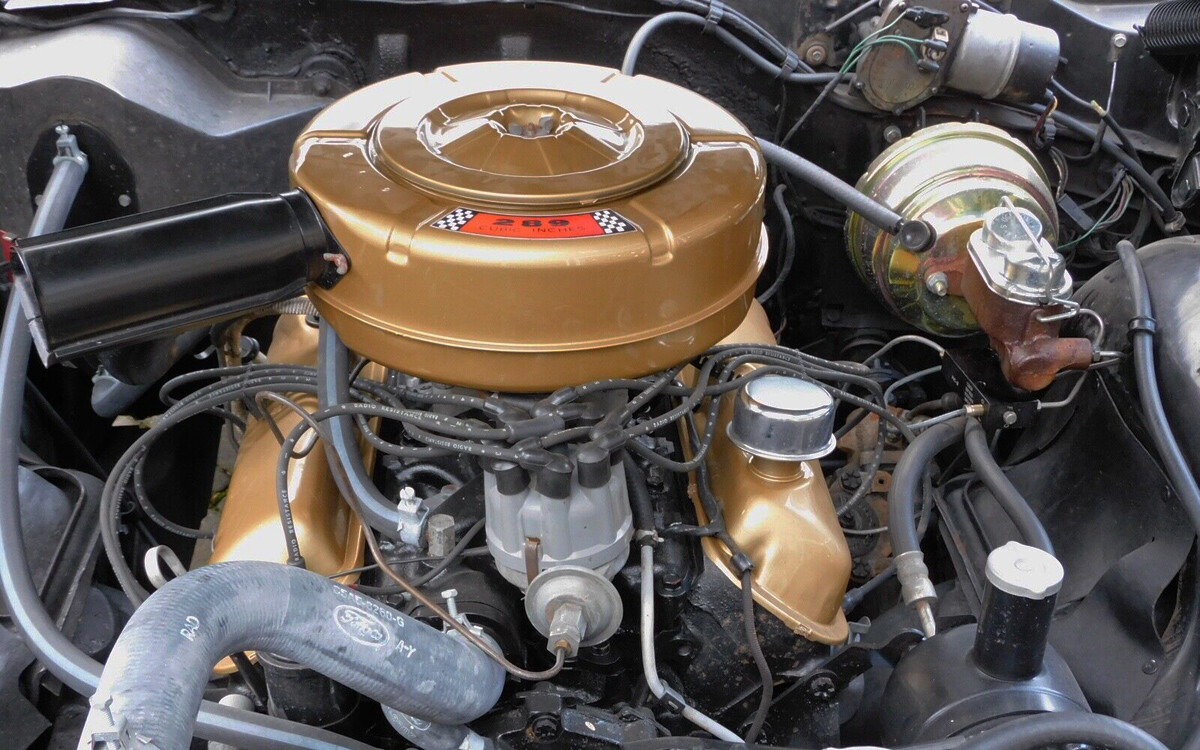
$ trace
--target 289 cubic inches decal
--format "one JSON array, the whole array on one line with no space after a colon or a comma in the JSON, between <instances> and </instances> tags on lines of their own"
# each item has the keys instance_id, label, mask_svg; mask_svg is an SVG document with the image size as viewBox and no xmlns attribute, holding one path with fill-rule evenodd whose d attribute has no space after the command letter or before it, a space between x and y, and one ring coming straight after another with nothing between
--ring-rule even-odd
<instances>
[{"instance_id":1,"label":"289 cubic inches decal","mask_svg":"<svg viewBox=\"0 0 1200 750\"><path fill-rule=\"evenodd\" d=\"M564 239L594 237L638 231L638 226L614 211L606 209L583 213L541 216L500 214L459 207L448 212L432 224L433 228L448 231L492 237L507 237L517 239Z\"/></svg>"}]
</instances>

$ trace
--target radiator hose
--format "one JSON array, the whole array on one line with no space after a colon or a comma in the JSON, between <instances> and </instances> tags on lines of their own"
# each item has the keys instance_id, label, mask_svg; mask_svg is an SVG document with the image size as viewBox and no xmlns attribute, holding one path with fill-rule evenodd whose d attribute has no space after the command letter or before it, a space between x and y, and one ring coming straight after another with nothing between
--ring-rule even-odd
<instances>
[{"instance_id":1,"label":"radiator hose","mask_svg":"<svg viewBox=\"0 0 1200 750\"><path fill-rule=\"evenodd\" d=\"M374 700L415 717L444 724L461 724L480 717L494 706L504 686L505 670L480 650L312 572L275 563L231 562L201 567L168 583L137 609L114 646L96 690L80 744L81 750L116 741L116 747L186 750L190 745L196 713L213 667L227 654L249 650L267 652L298 662Z\"/></svg>"}]
</instances>

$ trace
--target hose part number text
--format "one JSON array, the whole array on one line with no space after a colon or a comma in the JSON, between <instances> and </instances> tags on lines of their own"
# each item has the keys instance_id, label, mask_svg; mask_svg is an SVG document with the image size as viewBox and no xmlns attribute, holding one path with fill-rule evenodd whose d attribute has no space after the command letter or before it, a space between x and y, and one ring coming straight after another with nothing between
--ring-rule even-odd
<instances>
[{"instance_id":1,"label":"hose part number text","mask_svg":"<svg viewBox=\"0 0 1200 750\"><path fill-rule=\"evenodd\" d=\"M194 642L198 634L200 624L200 620L194 615L189 615L184 618L184 624L179 633L190 642Z\"/></svg>"}]
</instances>

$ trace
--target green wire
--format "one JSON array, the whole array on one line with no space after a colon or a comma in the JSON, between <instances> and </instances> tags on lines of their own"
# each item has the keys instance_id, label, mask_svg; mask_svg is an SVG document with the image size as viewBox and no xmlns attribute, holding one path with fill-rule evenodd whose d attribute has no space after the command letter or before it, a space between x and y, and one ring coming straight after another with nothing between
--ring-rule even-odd
<instances>
[{"instance_id":1,"label":"green wire","mask_svg":"<svg viewBox=\"0 0 1200 750\"><path fill-rule=\"evenodd\" d=\"M1121 199L1120 192L1105 211L1100 218L1096 220L1090 228L1072 240L1058 246L1058 251L1060 251L1071 248L1089 237L1100 228L1115 210Z\"/></svg>"},{"instance_id":2,"label":"green wire","mask_svg":"<svg viewBox=\"0 0 1200 750\"><path fill-rule=\"evenodd\" d=\"M838 73L843 75L851 70L861 58L871 47L881 44L895 43L900 44L908 51L915 61L918 60L916 52L910 45L911 43L922 44L927 41L905 36L885 33L894 27L904 18L903 13L886 25L868 35L853 47L845 62Z\"/></svg>"}]
</instances>

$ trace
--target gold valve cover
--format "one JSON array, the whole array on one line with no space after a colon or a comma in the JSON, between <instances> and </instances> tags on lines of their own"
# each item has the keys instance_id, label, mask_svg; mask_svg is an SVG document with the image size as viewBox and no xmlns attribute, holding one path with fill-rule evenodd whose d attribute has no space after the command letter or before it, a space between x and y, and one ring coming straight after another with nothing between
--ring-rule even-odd
<instances>
[{"instance_id":1,"label":"gold valve cover","mask_svg":"<svg viewBox=\"0 0 1200 750\"><path fill-rule=\"evenodd\" d=\"M352 349L384 365L431 380L481 388L511 391L543 391L600 378L640 376L690 359L732 331L747 314L766 253L762 230L765 165L754 138L730 113L696 94L660 80L587 65L539 62L493 62L461 65L391 79L357 91L327 108L299 135L291 159L291 180L312 198L349 260L349 271L332 289L311 288L310 298Z\"/></svg>"}]
</instances>

